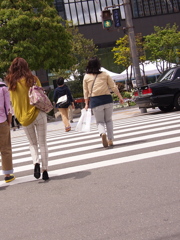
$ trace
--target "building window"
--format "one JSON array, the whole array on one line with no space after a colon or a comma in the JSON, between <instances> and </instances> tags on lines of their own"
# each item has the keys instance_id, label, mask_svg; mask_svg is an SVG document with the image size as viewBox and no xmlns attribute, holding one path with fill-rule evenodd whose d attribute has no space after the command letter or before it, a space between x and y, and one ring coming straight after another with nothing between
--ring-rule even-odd
<instances>
[{"instance_id":1,"label":"building window","mask_svg":"<svg viewBox=\"0 0 180 240\"><path fill-rule=\"evenodd\" d=\"M64 6L64 1L62 0L55 0L54 3L55 6L60 16L64 19L66 19L66 14Z\"/></svg>"},{"instance_id":2,"label":"building window","mask_svg":"<svg viewBox=\"0 0 180 240\"><path fill-rule=\"evenodd\" d=\"M78 25L92 24L101 22L101 13L104 8L108 6L120 5L121 16L123 20L125 17L124 11L123 0L55 0L54 3L59 15L68 20L73 22L73 24ZM134 18L138 18L158 15L174 13L180 12L180 0L130 0L132 9L132 14Z\"/></svg>"},{"instance_id":3,"label":"building window","mask_svg":"<svg viewBox=\"0 0 180 240\"><path fill-rule=\"evenodd\" d=\"M107 6L117 5L123 3L123 0L56 0L55 3L56 8L59 12L58 3L63 3L64 7L64 16L66 16L65 20L66 19L72 21L76 25L81 25L97 23L101 22L101 11ZM122 7L121 5L120 9L122 13L122 19L124 16L123 5ZM61 13L59 13L59 14L63 17Z\"/></svg>"},{"instance_id":4,"label":"building window","mask_svg":"<svg viewBox=\"0 0 180 240\"><path fill-rule=\"evenodd\" d=\"M167 14L173 13L180 12L180 0L131 0L132 9L133 15L134 18L138 18L141 17L158 15Z\"/></svg>"}]
</instances>

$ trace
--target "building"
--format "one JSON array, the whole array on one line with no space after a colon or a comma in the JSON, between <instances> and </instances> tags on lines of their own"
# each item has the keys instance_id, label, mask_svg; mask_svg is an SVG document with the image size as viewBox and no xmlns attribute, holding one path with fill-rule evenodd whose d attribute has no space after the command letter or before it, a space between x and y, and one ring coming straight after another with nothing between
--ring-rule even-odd
<instances>
[{"instance_id":1,"label":"building","mask_svg":"<svg viewBox=\"0 0 180 240\"><path fill-rule=\"evenodd\" d=\"M118 38L123 36L124 34L121 27L118 32L117 29L108 32L102 28L101 17L101 12L104 8L108 6L119 5L121 13L122 21L122 27L125 26L125 17L124 13L123 0L55 0L54 4L57 9L58 13L65 19L74 21L72 22L79 27L79 30L86 38L93 39L95 44L100 47L108 47L113 45ZM180 0L130 0L131 7L135 32L144 35L150 34L154 31L154 26L164 26L169 23L173 25L175 23L180 26Z\"/></svg>"},{"instance_id":2,"label":"building","mask_svg":"<svg viewBox=\"0 0 180 240\"><path fill-rule=\"evenodd\" d=\"M79 30L85 37L89 39L93 39L94 43L98 46L101 59L102 65L108 69L114 72L118 72L118 66L115 65L112 60L113 58L113 54L111 51L112 47L114 46L117 39L124 36L123 27L125 27L125 17L123 4L123 0L54 0L55 6L60 16L67 20L73 21L74 24L78 26ZM143 36L150 34L154 31L154 26L165 27L169 22L172 26L175 23L180 26L180 0L130 0L131 7L134 27L135 33L142 33ZM121 16L121 28L108 31L102 28L101 12L105 7L114 5L120 8Z\"/></svg>"}]
</instances>

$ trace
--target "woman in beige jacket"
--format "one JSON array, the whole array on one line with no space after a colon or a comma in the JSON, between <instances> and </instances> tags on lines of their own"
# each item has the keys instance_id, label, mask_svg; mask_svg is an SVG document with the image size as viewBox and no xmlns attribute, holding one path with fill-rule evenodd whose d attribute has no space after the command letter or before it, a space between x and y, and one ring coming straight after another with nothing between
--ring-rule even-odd
<instances>
[{"instance_id":1,"label":"woman in beige jacket","mask_svg":"<svg viewBox=\"0 0 180 240\"><path fill-rule=\"evenodd\" d=\"M86 73L83 80L83 88L85 103L85 109L88 109L89 101L89 96L90 98L90 106L92 109L95 116L96 121L99 133L102 139L102 143L104 147L112 146L113 144L113 124L112 120L113 106L113 100L110 92L110 88L119 98L120 103L124 102L122 97L116 85L110 76L105 72L101 72L100 69L101 67L99 59L95 57L90 59L86 68ZM106 136L106 132L107 130L107 134Z\"/></svg>"}]
</instances>

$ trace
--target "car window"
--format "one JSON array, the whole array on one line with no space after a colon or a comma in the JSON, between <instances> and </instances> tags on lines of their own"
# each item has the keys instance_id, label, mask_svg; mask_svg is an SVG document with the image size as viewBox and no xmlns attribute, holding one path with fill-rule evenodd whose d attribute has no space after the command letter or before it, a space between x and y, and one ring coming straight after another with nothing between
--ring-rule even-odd
<instances>
[{"instance_id":1,"label":"car window","mask_svg":"<svg viewBox=\"0 0 180 240\"><path fill-rule=\"evenodd\" d=\"M176 80L176 78L180 78L180 69L177 69L177 70L174 77Z\"/></svg>"},{"instance_id":2,"label":"car window","mask_svg":"<svg viewBox=\"0 0 180 240\"><path fill-rule=\"evenodd\" d=\"M170 81L172 78L174 73L174 69L170 69L170 70L164 72L157 80L157 82L168 81Z\"/></svg>"}]
</instances>

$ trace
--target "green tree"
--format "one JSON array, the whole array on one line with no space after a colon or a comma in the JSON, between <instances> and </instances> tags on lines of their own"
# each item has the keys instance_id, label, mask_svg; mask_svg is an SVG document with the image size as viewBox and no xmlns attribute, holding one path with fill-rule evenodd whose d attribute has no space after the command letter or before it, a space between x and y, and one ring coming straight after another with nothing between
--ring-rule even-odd
<instances>
[{"instance_id":1,"label":"green tree","mask_svg":"<svg viewBox=\"0 0 180 240\"><path fill-rule=\"evenodd\" d=\"M165 70L171 67L170 63L174 63L178 64L179 63L180 53L180 32L178 31L178 27L175 23L171 28L169 24L167 24L165 28L156 26L155 25L154 30L155 32L145 37L145 48L148 53L149 57L148 57L152 62L156 62L158 71L161 73ZM159 66L158 63L159 61L163 61L163 65Z\"/></svg>"},{"instance_id":2,"label":"green tree","mask_svg":"<svg viewBox=\"0 0 180 240\"><path fill-rule=\"evenodd\" d=\"M71 55L75 60L73 65L71 67L64 69L59 67L58 71L52 71L52 73L56 76L61 76L70 81L73 80L69 77L72 76L74 81L68 84L72 92L75 97L78 96L78 97L83 95L82 86L82 82L86 66L89 58L94 56L95 54L96 56L97 49L92 39L86 39L79 31L77 27L73 26L72 26L70 22L68 26L67 24L67 28L70 33L73 37L71 40L71 44L72 48Z\"/></svg>"},{"instance_id":3,"label":"green tree","mask_svg":"<svg viewBox=\"0 0 180 240\"><path fill-rule=\"evenodd\" d=\"M37 70L41 68L46 69L57 69L60 67L67 68L73 64L73 58L71 54L71 43L72 35L66 30L64 21L57 13L52 0L4 0L0 0L0 73L5 73L7 70L12 60L16 57L22 57L26 59L29 65L32 70Z\"/></svg>"},{"instance_id":4,"label":"green tree","mask_svg":"<svg viewBox=\"0 0 180 240\"><path fill-rule=\"evenodd\" d=\"M115 61L114 62L119 65L121 65L126 69L132 64L131 61L130 49L129 44L128 37L126 34L124 37L117 40L116 43L117 47L115 47L111 50L114 52L114 57Z\"/></svg>"},{"instance_id":5,"label":"green tree","mask_svg":"<svg viewBox=\"0 0 180 240\"><path fill-rule=\"evenodd\" d=\"M94 56L96 54L97 50L97 49L94 44L92 39L88 39L83 36L83 34L79 33L79 31L77 27L71 25L73 24L69 23L66 25L69 32L73 37L71 40L71 44L72 48L71 54L73 58L75 61L73 65L70 68L66 69L59 68L59 69L58 73L62 74L64 77L68 77L72 74L74 74L74 78L77 79L81 78L84 73L87 63L89 58Z\"/></svg>"},{"instance_id":6,"label":"green tree","mask_svg":"<svg viewBox=\"0 0 180 240\"><path fill-rule=\"evenodd\" d=\"M127 79L128 85L133 85L132 84L131 80L132 78L132 63L131 52L129 44L129 39L127 35L124 36L124 37L117 40L116 43L117 47L115 47L111 50L115 53L114 54L115 63L124 67L127 71L126 70L127 75ZM143 65L146 59L146 57L143 44L143 40L142 33L141 35L140 33L135 36L138 55L139 57L139 61L143 68L143 74L145 74L144 69L144 65ZM131 66L131 70L129 75L128 71L128 67ZM131 88L133 86L129 87Z\"/></svg>"}]
</instances>

